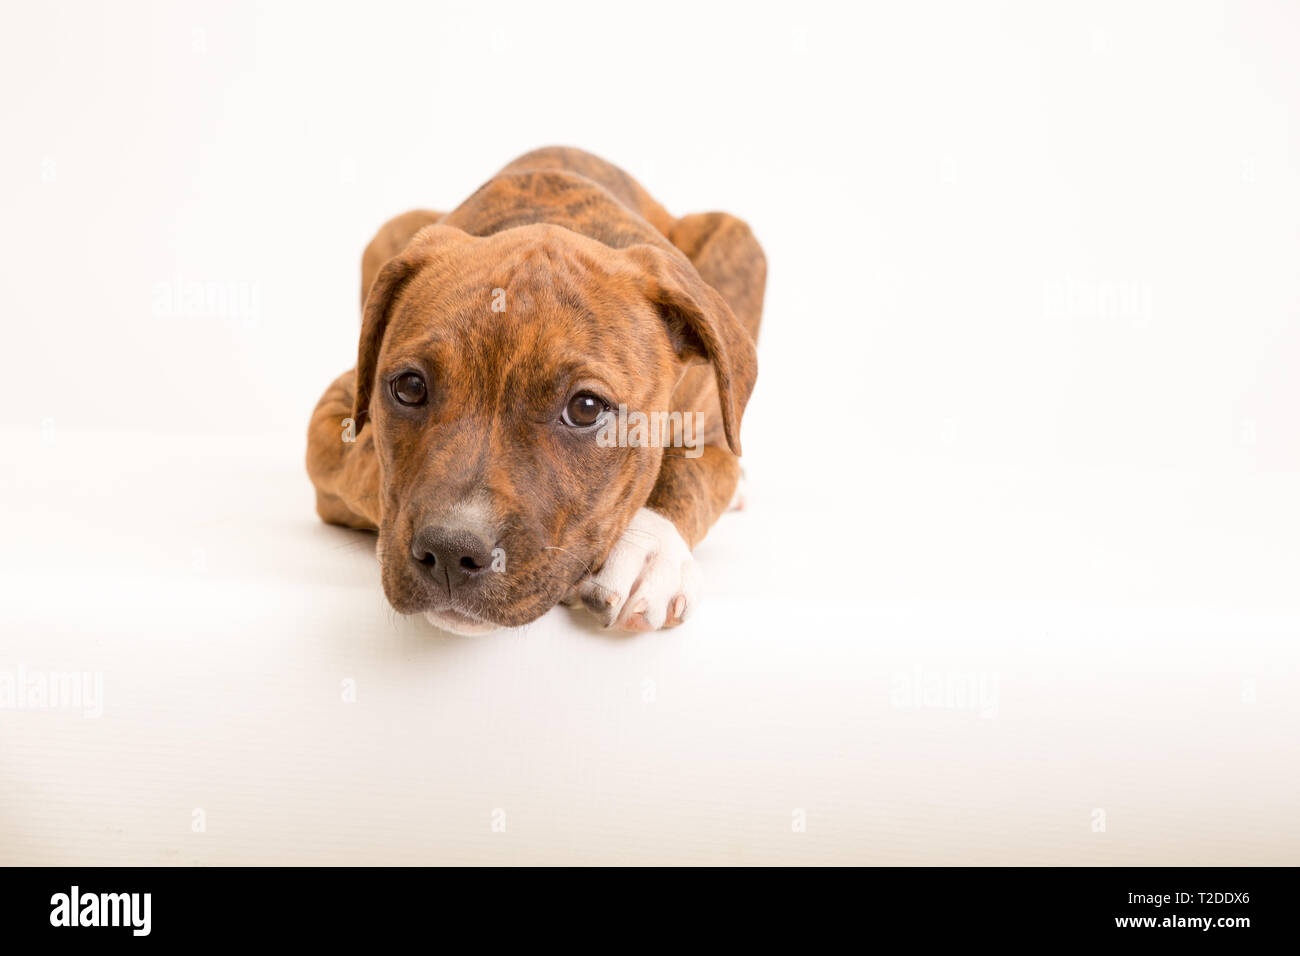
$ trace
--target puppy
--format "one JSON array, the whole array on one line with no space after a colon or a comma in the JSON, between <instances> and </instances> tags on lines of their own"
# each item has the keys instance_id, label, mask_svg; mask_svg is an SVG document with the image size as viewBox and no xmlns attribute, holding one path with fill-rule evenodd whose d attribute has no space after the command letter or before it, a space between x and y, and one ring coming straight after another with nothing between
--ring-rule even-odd
<instances>
[{"instance_id":1,"label":"puppy","mask_svg":"<svg viewBox=\"0 0 1300 956\"><path fill-rule=\"evenodd\" d=\"M323 521L378 531L384 593L398 613L424 612L434 625L459 634L532 622L558 603L583 604L606 626L643 631L680 624L698 602L698 577L690 551L733 500L738 487L741 418L757 376L756 346L766 275L764 253L743 221L719 212L674 218L621 169L575 148L546 148L516 159L449 214L411 211L385 224L363 254L363 318L356 367L331 383L315 409L309 429L307 466Z\"/></svg>"}]
</instances>

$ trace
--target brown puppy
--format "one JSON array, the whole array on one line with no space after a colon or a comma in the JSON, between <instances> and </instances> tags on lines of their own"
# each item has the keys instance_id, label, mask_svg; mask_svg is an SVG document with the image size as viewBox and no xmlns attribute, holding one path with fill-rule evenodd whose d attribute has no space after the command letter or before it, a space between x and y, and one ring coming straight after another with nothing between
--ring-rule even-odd
<instances>
[{"instance_id":1,"label":"brown puppy","mask_svg":"<svg viewBox=\"0 0 1300 956\"><path fill-rule=\"evenodd\" d=\"M441 628L469 634L533 621L560 601L584 603L606 624L639 631L678 624L698 599L691 549L732 501L739 477L740 423L757 374L755 349L765 281L764 255L744 222L719 212L674 219L622 170L576 149L548 148L515 160L450 214L416 211L399 216L381 229L363 256L363 321L356 368L337 378L320 400L310 424L307 464L324 521L378 531L384 591L399 613L423 612Z\"/></svg>"}]
</instances>

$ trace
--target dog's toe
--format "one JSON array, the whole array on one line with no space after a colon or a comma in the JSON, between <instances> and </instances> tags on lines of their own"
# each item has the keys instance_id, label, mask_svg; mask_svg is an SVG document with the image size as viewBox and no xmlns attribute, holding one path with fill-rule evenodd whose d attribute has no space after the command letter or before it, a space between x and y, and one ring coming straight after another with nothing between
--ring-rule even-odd
<instances>
[{"instance_id":1,"label":"dog's toe","mask_svg":"<svg viewBox=\"0 0 1300 956\"><path fill-rule=\"evenodd\" d=\"M605 627L613 623L623 602L622 595L610 590L604 585L589 577L580 584L578 591L581 603L599 619Z\"/></svg>"}]
</instances>

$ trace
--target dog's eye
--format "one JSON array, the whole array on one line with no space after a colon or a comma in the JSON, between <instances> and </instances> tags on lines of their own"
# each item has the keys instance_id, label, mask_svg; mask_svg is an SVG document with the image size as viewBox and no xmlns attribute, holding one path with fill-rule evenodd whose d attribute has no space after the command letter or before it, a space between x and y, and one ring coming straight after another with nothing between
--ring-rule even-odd
<instances>
[{"instance_id":1,"label":"dog's eye","mask_svg":"<svg viewBox=\"0 0 1300 956\"><path fill-rule=\"evenodd\" d=\"M397 401L404 405L411 406L418 406L424 404L427 396L427 387L423 377L415 372L406 372L394 379L392 383L392 392Z\"/></svg>"},{"instance_id":2,"label":"dog's eye","mask_svg":"<svg viewBox=\"0 0 1300 956\"><path fill-rule=\"evenodd\" d=\"M575 427L588 427L596 424L608 409L608 405L600 398L589 392L580 392L572 397L567 404L563 413L563 419L566 424Z\"/></svg>"}]
</instances>

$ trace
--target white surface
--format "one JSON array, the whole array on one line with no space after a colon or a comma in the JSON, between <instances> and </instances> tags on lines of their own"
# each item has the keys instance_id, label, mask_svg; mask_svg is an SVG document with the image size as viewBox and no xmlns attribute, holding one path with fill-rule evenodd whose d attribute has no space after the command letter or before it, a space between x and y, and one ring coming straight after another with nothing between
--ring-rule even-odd
<instances>
[{"instance_id":1,"label":"white surface","mask_svg":"<svg viewBox=\"0 0 1300 956\"><path fill-rule=\"evenodd\" d=\"M3 570L5 658L35 670L103 673L102 718L72 708L0 711L0 856L7 862L861 862L1296 863L1297 611L1292 603L1297 523L1290 481L1180 481L1167 475L1070 478L971 472L943 475L891 461L860 486L849 522L821 494L822 507L751 472L752 512L727 516L699 551L708 590L696 618L676 631L618 638L585 626L583 615L560 608L527 629L476 638L451 638L386 609L369 536L316 523L296 443L53 433L6 435L5 498L15 502ZM933 682L975 678L971 697L927 697ZM206 833L190 832L194 809L205 811ZM1106 832L1091 831L1093 810L1106 811ZM356 703L344 703L343 680L355 681ZM505 811L505 833L492 831L495 810Z\"/></svg>"},{"instance_id":2,"label":"white surface","mask_svg":"<svg viewBox=\"0 0 1300 956\"><path fill-rule=\"evenodd\" d=\"M481 862L578 861L1300 863L1298 725L1300 386L1300 186L1294 8L1246 4L816 6L768 19L698 3L621 14L606 5L424 4L358 15L307 6L212 3L173 7L28 6L10 13L2 44L0 294L5 310L0 672L85 671L103 675L103 717L63 708L0 709L0 862ZM750 220L772 264L758 387L743 426L752 510L726 518L699 550L706 598L685 629L610 639L559 610L523 632L453 640L384 604L370 538L318 524L301 462L306 418L320 391L355 355L359 253L378 223L407 207L450 207L516 154L552 141L581 145L623 165L675 213L724 208ZM985 705L950 707L911 693L920 684L974 675Z\"/></svg>"}]
</instances>

